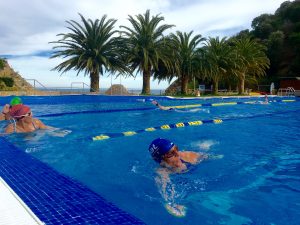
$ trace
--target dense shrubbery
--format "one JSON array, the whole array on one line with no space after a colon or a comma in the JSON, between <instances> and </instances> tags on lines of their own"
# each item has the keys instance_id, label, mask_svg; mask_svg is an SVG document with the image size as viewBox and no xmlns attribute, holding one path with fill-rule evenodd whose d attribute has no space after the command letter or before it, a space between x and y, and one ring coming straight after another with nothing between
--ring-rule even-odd
<instances>
[{"instance_id":1,"label":"dense shrubbery","mask_svg":"<svg viewBox=\"0 0 300 225\"><path fill-rule=\"evenodd\" d=\"M8 77L0 77L0 91L12 91L16 90L16 87L12 87L14 86L14 80L12 78Z\"/></svg>"},{"instance_id":2,"label":"dense shrubbery","mask_svg":"<svg viewBox=\"0 0 300 225\"><path fill-rule=\"evenodd\" d=\"M0 70L2 70L4 68L5 64L5 60L0 58Z\"/></svg>"},{"instance_id":3,"label":"dense shrubbery","mask_svg":"<svg viewBox=\"0 0 300 225\"><path fill-rule=\"evenodd\" d=\"M238 35L249 35L257 39L267 47L267 55L270 60L270 68L268 69L266 78L261 79L260 82L264 81L268 83L271 81L275 81L280 77L296 77L300 75L300 1L291 1L293 2L287 1L282 3L280 7L276 10L275 14L263 14L253 19L252 24L253 31L244 30Z\"/></svg>"},{"instance_id":4,"label":"dense shrubbery","mask_svg":"<svg viewBox=\"0 0 300 225\"><path fill-rule=\"evenodd\" d=\"M14 86L14 82L13 78L7 77L0 77L0 82L5 83L3 84L7 87L13 87Z\"/></svg>"}]
</instances>

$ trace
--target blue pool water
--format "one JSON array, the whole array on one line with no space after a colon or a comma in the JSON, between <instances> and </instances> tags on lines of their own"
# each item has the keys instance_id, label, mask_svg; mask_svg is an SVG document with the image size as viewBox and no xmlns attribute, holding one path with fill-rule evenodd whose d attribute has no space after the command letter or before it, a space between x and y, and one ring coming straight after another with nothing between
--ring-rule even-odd
<instances>
[{"instance_id":1,"label":"blue pool water","mask_svg":"<svg viewBox=\"0 0 300 225\"><path fill-rule=\"evenodd\" d=\"M118 206L148 224L296 224L300 224L300 101L296 98L290 98L293 102L282 102L280 97L269 100L278 100L267 105L259 104L243 104L195 108L179 111L163 111L154 109L153 105L140 97L73 96L69 97L24 97L23 101L31 106L33 111L45 124L73 132L63 137L58 137L49 132L41 131L31 134L13 134L7 138L10 142L62 173L76 179ZM188 173L172 175L171 179L175 187L175 201L188 207L185 218L177 218L168 213L164 207L164 201L155 183L155 171L158 166L149 156L148 147L151 141L158 137L167 138L175 142L181 150L190 150L208 153L212 155L224 155L221 159L207 160L192 168ZM194 126L165 130L160 129L153 132L142 132L132 136L118 137L100 141L92 141L92 137L102 134L119 134L126 131L136 131L151 127L199 120L203 121L213 119L224 119L222 124L206 123L200 126ZM183 105L254 101L251 99L175 100L162 98L158 101L163 105Z\"/></svg>"}]
</instances>

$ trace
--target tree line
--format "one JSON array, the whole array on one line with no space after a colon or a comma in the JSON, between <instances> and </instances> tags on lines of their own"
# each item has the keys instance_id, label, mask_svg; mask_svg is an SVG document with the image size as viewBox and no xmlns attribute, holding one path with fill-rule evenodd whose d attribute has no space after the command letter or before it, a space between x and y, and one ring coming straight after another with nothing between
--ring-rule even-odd
<instances>
[{"instance_id":1,"label":"tree line","mask_svg":"<svg viewBox=\"0 0 300 225\"><path fill-rule=\"evenodd\" d=\"M266 71L266 76L259 81L262 83L278 82L281 77L300 77L300 0L295 1L286 1L281 4L274 14L263 14L253 19L251 26L252 26L252 30L243 30L237 36L241 36L245 35L256 40L268 48L266 54L270 61L270 66Z\"/></svg>"},{"instance_id":2,"label":"tree line","mask_svg":"<svg viewBox=\"0 0 300 225\"><path fill-rule=\"evenodd\" d=\"M187 32L176 31L175 33L167 33L174 25L164 23L164 17L159 14L151 16L149 9L145 13L127 17L131 26L121 26L115 30L116 19L110 19L105 15L100 19L93 20L87 19L80 15L81 21L79 22L73 20L67 21L67 28L69 32L58 34L59 40L50 43L55 44L52 58L61 57L65 60L53 69L63 73L72 69L90 76L92 92L98 92L100 76L106 72L121 76L135 76L141 73L143 77L142 94L150 94L150 79L166 80L179 79L181 86L181 94L187 94L189 82L194 78L204 82L211 82L213 86L213 93L217 94L219 85L225 86L229 89L234 88L238 89L239 94L245 94L245 84L252 84L265 80L264 75L272 79L275 73L277 77L288 71L291 75L296 74L300 67L300 32L300 10L299 0L294 2L284 2L274 15L263 14L252 21L252 31L245 30L230 38L209 37L205 38L200 34L194 34L193 31Z\"/></svg>"}]
</instances>

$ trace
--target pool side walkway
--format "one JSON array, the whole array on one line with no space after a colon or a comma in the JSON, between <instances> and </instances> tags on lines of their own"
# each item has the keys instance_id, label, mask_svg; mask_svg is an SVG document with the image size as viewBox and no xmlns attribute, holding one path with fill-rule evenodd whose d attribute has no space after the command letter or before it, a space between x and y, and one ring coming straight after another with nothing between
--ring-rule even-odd
<instances>
[{"instance_id":1,"label":"pool side walkway","mask_svg":"<svg viewBox=\"0 0 300 225\"><path fill-rule=\"evenodd\" d=\"M28 207L16 194L6 183L0 176L0 225L17 225L21 224L32 225L40 225L45 224L40 221Z\"/></svg>"},{"instance_id":2,"label":"pool side walkway","mask_svg":"<svg viewBox=\"0 0 300 225\"><path fill-rule=\"evenodd\" d=\"M31 156L27 154L10 143L4 138L0 136L0 176L7 184L22 200L40 220L47 225L62 224L144 224L143 222L104 199L99 195L78 182L73 180L68 177L63 175ZM0 211L0 225L1 223L1 217L2 213Z\"/></svg>"}]
</instances>

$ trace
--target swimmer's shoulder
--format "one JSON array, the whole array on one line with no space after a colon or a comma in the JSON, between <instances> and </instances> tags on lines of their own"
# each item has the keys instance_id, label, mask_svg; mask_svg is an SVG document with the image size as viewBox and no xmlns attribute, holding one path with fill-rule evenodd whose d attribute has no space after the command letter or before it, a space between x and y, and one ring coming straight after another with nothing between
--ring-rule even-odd
<instances>
[{"instance_id":1,"label":"swimmer's shoulder","mask_svg":"<svg viewBox=\"0 0 300 225\"><path fill-rule=\"evenodd\" d=\"M190 151L181 151L183 152L179 152L179 154L182 160L183 160L192 164L196 164L199 160L200 159L202 158L202 154L196 152Z\"/></svg>"}]
</instances>

